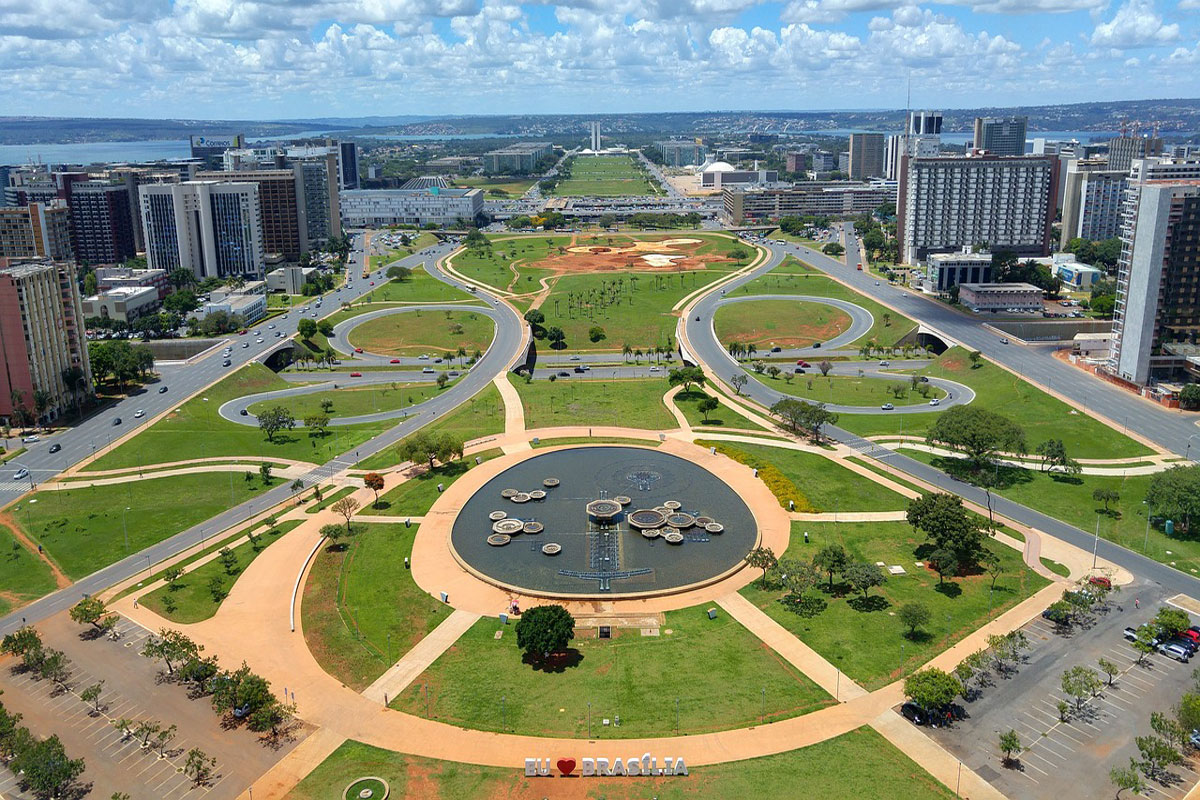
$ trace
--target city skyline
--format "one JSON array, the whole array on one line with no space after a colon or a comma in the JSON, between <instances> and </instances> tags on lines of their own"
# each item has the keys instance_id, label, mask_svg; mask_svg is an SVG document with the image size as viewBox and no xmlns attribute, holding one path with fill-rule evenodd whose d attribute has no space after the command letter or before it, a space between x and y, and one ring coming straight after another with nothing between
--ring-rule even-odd
<instances>
[{"instance_id":1,"label":"city skyline","mask_svg":"<svg viewBox=\"0 0 1200 800\"><path fill-rule=\"evenodd\" d=\"M0 92L0 104L14 114L282 119L342 115L627 112L727 108L818 109L901 107L911 78L913 107L951 107L1195 95L1200 87L1200 27L1192 20L1200 1L1002 0L918 4L871 0L799 0L761 4L750 0L695 0L677 3L544 5L462 0L290 4L217 0L86 2L68 17L35 0L19 0L0 9L0 54L11 78Z\"/></svg>"}]
</instances>

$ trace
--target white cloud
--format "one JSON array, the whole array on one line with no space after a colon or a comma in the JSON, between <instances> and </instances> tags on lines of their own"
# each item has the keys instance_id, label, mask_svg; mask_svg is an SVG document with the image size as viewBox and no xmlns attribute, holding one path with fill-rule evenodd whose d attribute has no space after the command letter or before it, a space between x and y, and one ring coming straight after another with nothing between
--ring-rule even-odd
<instances>
[{"instance_id":1,"label":"white cloud","mask_svg":"<svg viewBox=\"0 0 1200 800\"><path fill-rule=\"evenodd\" d=\"M1097 25L1091 37L1091 44L1097 47L1106 47L1120 49L1166 45L1176 42L1180 36L1179 24L1164 24L1162 16L1155 9L1153 0L1128 0L1118 10L1112 20Z\"/></svg>"}]
</instances>

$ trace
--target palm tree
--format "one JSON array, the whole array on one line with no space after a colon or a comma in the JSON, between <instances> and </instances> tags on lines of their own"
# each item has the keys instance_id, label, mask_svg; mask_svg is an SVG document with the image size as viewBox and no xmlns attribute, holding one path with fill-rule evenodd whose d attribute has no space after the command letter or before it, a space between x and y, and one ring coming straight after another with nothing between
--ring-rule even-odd
<instances>
[{"instance_id":1,"label":"palm tree","mask_svg":"<svg viewBox=\"0 0 1200 800\"><path fill-rule=\"evenodd\" d=\"M639 359L643 356L643 352L641 348L637 348L634 352L634 356L635 364L639 363Z\"/></svg>"},{"instance_id":2,"label":"palm tree","mask_svg":"<svg viewBox=\"0 0 1200 800\"><path fill-rule=\"evenodd\" d=\"M633 348L628 343L624 343L622 349L623 358L626 362L632 354Z\"/></svg>"},{"instance_id":3,"label":"palm tree","mask_svg":"<svg viewBox=\"0 0 1200 800\"><path fill-rule=\"evenodd\" d=\"M460 361L460 366L462 366L464 362L465 357L467 356L467 352L464 347L460 345L457 349L456 354Z\"/></svg>"},{"instance_id":4,"label":"palm tree","mask_svg":"<svg viewBox=\"0 0 1200 800\"><path fill-rule=\"evenodd\" d=\"M756 355L757 351L756 345L752 342L746 345L746 349L745 351L748 356L752 358Z\"/></svg>"},{"instance_id":5,"label":"palm tree","mask_svg":"<svg viewBox=\"0 0 1200 800\"><path fill-rule=\"evenodd\" d=\"M49 407L53 399L51 393L43 389L35 389L33 396L34 409L37 421L41 425L44 421L44 414Z\"/></svg>"}]
</instances>

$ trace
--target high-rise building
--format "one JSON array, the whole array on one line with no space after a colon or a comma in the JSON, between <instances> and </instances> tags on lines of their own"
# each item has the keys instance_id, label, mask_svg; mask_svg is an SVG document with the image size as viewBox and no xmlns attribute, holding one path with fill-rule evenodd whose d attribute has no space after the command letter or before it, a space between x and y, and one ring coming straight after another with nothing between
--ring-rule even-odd
<instances>
[{"instance_id":1,"label":"high-rise building","mask_svg":"<svg viewBox=\"0 0 1200 800\"><path fill-rule=\"evenodd\" d=\"M18 405L33 414L35 392L48 392L49 404L42 415L43 419L54 419L73 404L77 393L87 391L92 382L75 267L71 261L43 261L21 262L0 259L0 417L13 423ZM77 385L69 386L65 379L71 367L79 369Z\"/></svg>"},{"instance_id":2,"label":"high-rise building","mask_svg":"<svg viewBox=\"0 0 1200 800\"><path fill-rule=\"evenodd\" d=\"M441 226L461 223L473 224L483 213L483 192L478 189L442 189L435 187L427 189L403 189L357 190L343 192L341 198L343 225L347 227L373 227L399 224L422 225L431 223Z\"/></svg>"},{"instance_id":3,"label":"high-rise building","mask_svg":"<svg viewBox=\"0 0 1200 800\"><path fill-rule=\"evenodd\" d=\"M141 213L149 268L170 271L179 268L191 270L197 278L243 276L262 278L264 257L261 217L258 198L259 184L252 182L187 181L177 184L148 185L141 187Z\"/></svg>"},{"instance_id":4,"label":"high-rise building","mask_svg":"<svg viewBox=\"0 0 1200 800\"><path fill-rule=\"evenodd\" d=\"M196 179L202 181L253 183L258 185L258 201L261 223L263 252L267 256L281 256L285 261L296 262L309 248L303 170L298 166L292 168L229 172L219 171L204 171L196 173Z\"/></svg>"},{"instance_id":5,"label":"high-rise building","mask_svg":"<svg viewBox=\"0 0 1200 800\"><path fill-rule=\"evenodd\" d=\"M0 257L29 259L34 258L46 258L56 260L72 260L70 212L66 204L59 200L54 200L47 203L33 202L24 206L0 208Z\"/></svg>"},{"instance_id":6,"label":"high-rise building","mask_svg":"<svg viewBox=\"0 0 1200 800\"><path fill-rule=\"evenodd\" d=\"M1059 163L1057 156L1000 157L988 154L965 157L903 158L898 194L898 239L902 262L916 265L932 253L960 251L964 247L987 243L992 250L1010 250L1021 256L1044 256L1050 252L1051 226L1055 218Z\"/></svg>"},{"instance_id":7,"label":"high-rise building","mask_svg":"<svg viewBox=\"0 0 1200 800\"><path fill-rule=\"evenodd\" d=\"M69 203L74 254L77 262L94 265L118 263L136 255L133 226L133 211L130 206L128 189L124 183L94 180L71 183Z\"/></svg>"},{"instance_id":8,"label":"high-rise building","mask_svg":"<svg viewBox=\"0 0 1200 800\"><path fill-rule=\"evenodd\" d=\"M911 137L936 137L940 140L943 122L943 114L939 112L922 110L909 112L906 134Z\"/></svg>"},{"instance_id":9,"label":"high-rise building","mask_svg":"<svg viewBox=\"0 0 1200 800\"><path fill-rule=\"evenodd\" d=\"M1108 367L1119 378L1143 386L1154 378L1169 376L1197 355L1195 342L1200 326L1200 180L1174 180L1131 181L1123 210L1121 234L1122 251L1119 259L1112 348Z\"/></svg>"},{"instance_id":10,"label":"high-rise building","mask_svg":"<svg viewBox=\"0 0 1200 800\"><path fill-rule=\"evenodd\" d=\"M722 218L729 225L760 224L787 216L813 216L844 217L871 212L895 197L895 186L878 180L869 184L842 181L828 182L813 181L781 186L753 187L734 186L722 188Z\"/></svg>"},{"instance_id":11,"label":"high-rise building","mask_svg":"<svg viewBox=\"0 0 1200 800\"><path fill-rule=\"evenodd\" d=\"M884 177L890 180L899 180L900 161L905 154L911 157L931 157L939 155L941 148L941 132L943 118L941 112L923 111L911 111L908 117L906 131L902 134L888 136L885 147L884 162Z\"/></svg>"},{"instance_id":12,"label":"high-rise building","mask_svg":"<svg viewBox=\"0 0 1200 800\"><path fill-rule=\"evenodd\" d=\"M797 173L805 171L808 167L810 156L808 152L794 151L786 152L785 159L785 171L792 173Z\"/></svg>"},{"instance_id":13,"label":"high-rise building","mask_svg":"<svg viewBox=\"0 0 1200 800\"><path fill-rule=\"evenodd\" d=\"M1060 248L1065 248L1070 240L1077 237L1092 240L1101 240L1114 237L1118 234L1122 201L1128 170L1111 170L1104 159L1073 159L1068 162L1063 181L1063 197Z\"/></svg>"},{"instance_id":14,"label":"high-rise building","mask_svg":"<svg viewBox=\"0 0 1200 800\"><path fill-rule=\"evenodd\" d=\"M339 154L340 176L340 189L359 189L359 173L357 144L351 141L341 142L336 142L327 139L327 145L332 147L336 144Z\"/></svg>"},{"instance_id":15,"label":"high-rise building","mask_svg":"<svg viewBox=\"0 0 1200 800\"><path fill-rule=\"evenodd\" d=\"M526 174L534 172L538 162L551 152L551 142L521 142L488 152L483 155L484 171L489 174Z\"/></svg>"},{"instance_id":16,"label":"high-rise building","mask_svg":"<svg viewBox=\"0 0 1200 800\"><path fill-rule=\"evenodd\" d=\"M1027 124L1028 118L1023 116L1012 116L1008 117L976 117L974 123L973 147L977 150L986 150L990 155L1005 156L1021 156L1025 154Z\"/></svg>"},{"instance_id":17,"label":"high-rise building","mask_svg":"<svg viewBox=\"0 0 1200 800\"><path fill-rule=\"evenodd\" d=\"M1164 144L1162 139L1156 136L1151 137L1141 136L1121 136L1109 141L1108 165L1110 169L1121 170L1128 170L1134 159L1158 156L1163 154Z\"/></svg>"},{"instance_id":18,"label":"high-rise building","mask_svg":"<svg viewBox=\"0 0 1200 800\"><path fill-rule=\"evenodd\" d=\"M245 147L245 139L243 134L218 134L216 135L194 135L190 137L190 149L192 158L201 160L207 166L214 167L219 165L225 150Z\"/></svg>"},{"instance_id":19,"label":"high-rise building","mask_svg":"<svg viewBox=\"0 0 1200 800\"><path fill-rule=\"evenodd\" d=\"M851 133L850 140L849 175L852 180L864 180L869 178L880 177L884 176L884 157L885 135L880 133Z\"/></svg>"},{"instance_id":20,"label":"high-rise building","mask_svg":"<svg viewBox=\"0 0 1200 800\"><path fill-rule=\"evenodd\" d=\"M669 140L655 143L655 147L661 155L665 164L674 167L690 166L703 164L706 160L707 152L704 145L694 140Z\"/></svg>"},{"instance_id":21,"label":"high-rise building","mask_svg":"<svg viewBox=\"0 0 1200 800\"><path fill-rule=\"evenodd\" d=\"M837 160L833 154L825 152L814 152L812 155L812 169L817 172L830 172L837 168Z\"/></svg>"},{"instance_id":22,"label":"high-rise building","mask_svg":"<svg viewBox=\"0 0 1200 800\"><path fill-rule=\"evenodd\" d=\"M599 121L593 121L589 123L590 135L590 148L594 151L599 151L601 148L601 142L600 125Z\"/></svg>"}]
</instances>

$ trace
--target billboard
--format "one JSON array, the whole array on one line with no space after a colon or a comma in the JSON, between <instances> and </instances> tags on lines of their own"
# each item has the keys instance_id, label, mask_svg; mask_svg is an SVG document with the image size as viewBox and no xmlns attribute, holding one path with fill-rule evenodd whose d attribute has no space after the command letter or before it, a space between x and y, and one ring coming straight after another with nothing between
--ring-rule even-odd
<instances>
[{"instance_id":1,"label":"billboard","mask_svg":"<svg viewBox=\"0 0 1200 800\"><path fill-rule=\"evenodd\" d=\"M198 149L207 150L222 150L243 147L244 140L241 134L209 136L203 135L191 135L190 141L193 152Z\"/></svg>"}]
</instances>

